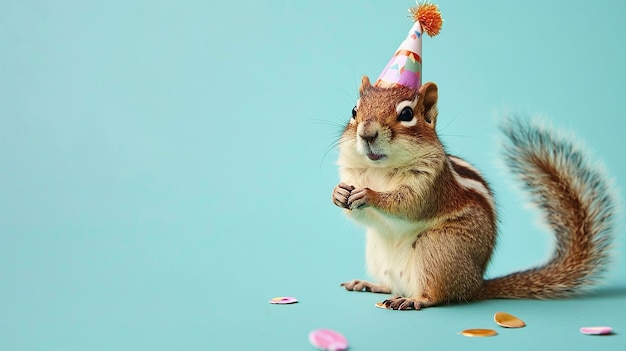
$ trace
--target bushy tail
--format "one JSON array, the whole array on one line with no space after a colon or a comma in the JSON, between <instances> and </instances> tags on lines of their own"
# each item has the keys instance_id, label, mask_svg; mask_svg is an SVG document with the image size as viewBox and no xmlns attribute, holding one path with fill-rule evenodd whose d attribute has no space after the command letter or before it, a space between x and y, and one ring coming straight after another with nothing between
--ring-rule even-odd
<instances>
[{"instance_id":1,"label":"bushy tail","mask_svg":"<svg viewBox=\"0 0 626 351\"><path fill-rule=\"evenodd\" d=\"M506 138L504 144L506 165L524 184L534 203L538 205L557 240L556 249L549 261L540 267L485 281L479 297L483 299L496 298L534 298L539 299L567 297L575 294L597 282L606 268L608 262L616 207L613 192L601 170L588 162L574 140L559 135L547 127L516 117L509 117L500 127Z\"/></svg>"}]
</instances>

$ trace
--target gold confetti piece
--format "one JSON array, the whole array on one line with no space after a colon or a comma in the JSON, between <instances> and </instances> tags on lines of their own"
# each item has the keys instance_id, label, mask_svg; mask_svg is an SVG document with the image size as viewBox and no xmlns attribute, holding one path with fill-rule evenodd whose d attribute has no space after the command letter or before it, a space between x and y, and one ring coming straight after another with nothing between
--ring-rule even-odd
<instances>
[{"instance_id":1,"label":"gold confetti piece","mask_svg":"<svg viewBox=\"0 0 626 351\"><path fill-rule=\"evenodd\" d=\"M510 314L503 312L498 312L494 314L494 321L499 325L506 328L520 328L526 326L525 322L518 318Z\"/></svg>"},{"instance_id":2,"label":"gold confetti piece","mask_svg":"<svg viewBox=\"0 0 626 351\"><path fill-rule=\"evenodd\" d=\"M495 330L487 329L468 329L461 332L461 335L469 337L488 337L497 335L497 333Z\"/></svg>"},{"instance_id":3,"label":"gold confetti piece","mask_svg":"<svg viewBox=\"0 0 626 351\"><path fill-rule=\"evenodd\" d=\"M383 309L387 309L387 308L382 302L378 302L374 305L377 307Z\"/></svg>"}]
</instances>

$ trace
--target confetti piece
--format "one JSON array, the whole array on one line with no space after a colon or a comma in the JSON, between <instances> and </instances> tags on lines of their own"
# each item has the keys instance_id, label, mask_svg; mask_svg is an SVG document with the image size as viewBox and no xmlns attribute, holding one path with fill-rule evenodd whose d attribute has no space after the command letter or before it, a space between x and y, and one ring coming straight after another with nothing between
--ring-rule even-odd
<instances>
[{"instance_id":1,"label":"confetti piece","mask_svg":"<svg viewBox=\"0 0 626 351\"><path fill-rule=\"evenodd\" d=\"M381 302L377 302L375 305L377 308L386 309L388 308Z\"/></svg>"},{"instance_id":2,"label":"confetti piece","mask_svg":"<svg viewBox=\"0 0 626 351\"><path fill-rule=\"evenodd\" d=\"M317 329L309 332L309 340L313 346L317 347L318 349L330 351L342 351L348 349L348 345L347 341L345 337L339 333L332 330L326 329Z\"/></svg>"},{"instance_id":3,"label":"confetti piece","mask_svg":"<svg viewBox=\"0 0 626 351\"><path fill-rule=\"evenodd\" d=\"M510 314L503 312L497 312L494 316L494 321L499 325L506 328L519 328L524 327L526 326L525 322L518 318Z\"/></svg>"},{"instance_id":4,"label":"confetti piece","mask_svg":"<svg viewBox=\"0 0 626 351\"><path fill-rule=\"evenodd\" d=\"M488 337L497 335L497 333L495 330L487 329L468 329L461 332L461 335L469 337Z\"/></svg>"},{"instance_id":5,"label":"confetti piece","mask_svg":"<svg viewBox=\"0 0 626 351\"><path fill-rule=\"evenodd\" d=\"M593 327L584 327L580 328L580 332L584 334L591 335L608 335L613 333L613 331L611 327L605 326L595 326Z\"/></svg>"},{"instance_id":6,"label":"confetti piece","mask_svg":"<svg viewBox=\"0 0 626 351\"><path fill-rule=\"evenodd\" d=\"M296 298L292 297L276 297L269 300L269 303L274 304L292 304L298 302L298 301Z\"/></svg>"}]
</instances>

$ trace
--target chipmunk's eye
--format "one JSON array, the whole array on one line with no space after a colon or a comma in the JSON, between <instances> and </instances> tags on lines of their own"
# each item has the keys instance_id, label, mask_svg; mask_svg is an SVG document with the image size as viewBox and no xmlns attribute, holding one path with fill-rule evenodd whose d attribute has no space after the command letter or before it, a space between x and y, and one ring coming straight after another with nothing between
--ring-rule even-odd
<instances>
[{"instance_id":1,"label":"chipmunk's eye","mask_svg":"<svg viewBox=\"0 0 626 351\"><path fill-rule=\"evenodd\" d=\"M398 115L397 120L403 122L410 122L413 118L413 110L411 107L407 106L403 108Z\"/></svg>"},{"instance_id":2,"label":"chipmunk's eye","mask_svg":"<svg viewBox=\"0 0 626 351\"><path fill-rule=\"evenodd\" d=\"M357 108L355 107L357 106L353 107L352 112L352 117L353 119L356 118L357 112Z\"/></svg>"}]
</instances>

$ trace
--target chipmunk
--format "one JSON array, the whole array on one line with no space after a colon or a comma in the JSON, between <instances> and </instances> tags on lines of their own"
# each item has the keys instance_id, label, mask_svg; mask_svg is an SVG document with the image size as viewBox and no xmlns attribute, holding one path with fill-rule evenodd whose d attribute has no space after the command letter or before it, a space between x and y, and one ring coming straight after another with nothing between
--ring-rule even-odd
<instances>
[{"instance_id":1,"label":"chipmunk","mask_svg":"<svg viewBox=\"0 0 626 351\"><path fill-rule=\"evenodd\" d=\"M519 118L510 118L500 127L506 137L505 146L506 162L511 170L529 189L533 200L543 211L546 220L556 236L556 248L550 260L542 266L493 279L483 277L496 243L497 227L496 206L492 190L478 170L465 160L447 153L436 132L438 89L435 83L425 83L418 90L403 86L383 87L370 84L368 77L363 77L359 91L360 97L340 138L338 164L341 183L333 189L332 202L344 210L347 216L366 228L366 267L377 283L355 280L340 284L348 290L391 294L396 295L382 303L386 308L396 310L419 309L438 305L498 298L529 299L563 298L576 294L597 281L608 263L615 209L613 195L606 179L597 169L586 164L583 155L572 140L558 137L557 133Z\"/></svg>"}]
</instances>

